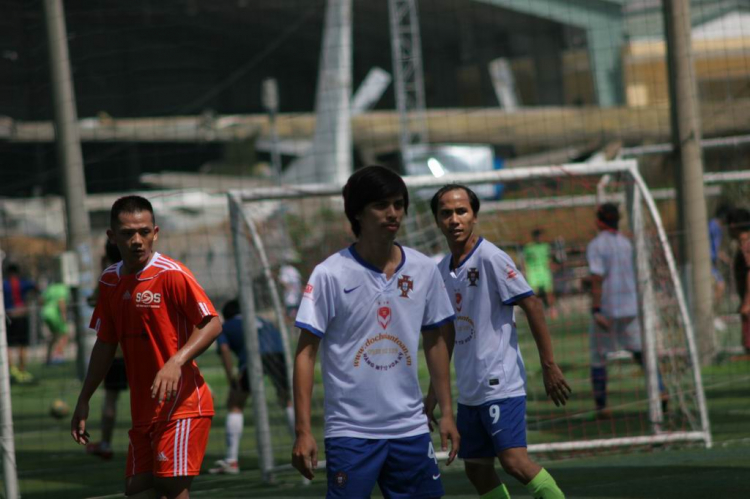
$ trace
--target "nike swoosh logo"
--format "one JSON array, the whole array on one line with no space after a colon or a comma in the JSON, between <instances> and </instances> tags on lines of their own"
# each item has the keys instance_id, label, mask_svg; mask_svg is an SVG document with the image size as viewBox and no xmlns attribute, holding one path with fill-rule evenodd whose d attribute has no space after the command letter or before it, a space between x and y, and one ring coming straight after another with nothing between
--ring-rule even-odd
<instances>
[{"instance_id":1,"label":"nike swoosh logo","mask_svg":"<svg viewBox=\"0 0 750 499\"><path fill-rule=\"evenodd\" d=\"M357 289L362 286L360 285L353 288L348 289L344 289L344 293L347 294L348 294Z\"/></svg>"},{"instance_id":2,"label":"nike swoosh logo","mask_svg":"<svg viewBox=\"0 0 750 499\"><path fill-rule=\"evenodd\" d=\"M439 479L441 475L439 474L438 475L434 475L433 474L432 479L435 480Z\"/></svg>"},{"instance_id":3,"label":"nike swoosh logo","mask_svg":"<svg viewBox=\"0 0 750 499\"><path fill-rule=\"evenodd\" d=\"M493 436L502 431L504 430L500 429L496 431L491 434Z\"/></svg>"}]
</instances>

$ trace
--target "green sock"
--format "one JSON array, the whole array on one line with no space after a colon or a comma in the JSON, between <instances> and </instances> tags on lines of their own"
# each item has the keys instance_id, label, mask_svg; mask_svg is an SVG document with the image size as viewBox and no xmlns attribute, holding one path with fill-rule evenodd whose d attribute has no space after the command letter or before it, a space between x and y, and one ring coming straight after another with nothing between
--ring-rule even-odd
<instances>
[{"instance_id":1,"label":"green sock","mask_svg":"<svg viewBox=\"0 0 750 499\"><path fill-rule=\"evenodd\" d=\"M511 497L504 483L501 483L500 485L491 491L484 494L480 496L480 499L510 499Z\"/></svg>"},{"instance_id":2,"label":"green sock","mask_svg":"<svg viewBox=\"0 0 750 499\"><path fill-rule=\"evenodd\" d=\"M564 499L565 497L563 493L557 485L553 477L544 469L542 469L527 486L528 489L534 499Z\"/></svg>"}]
</instances>

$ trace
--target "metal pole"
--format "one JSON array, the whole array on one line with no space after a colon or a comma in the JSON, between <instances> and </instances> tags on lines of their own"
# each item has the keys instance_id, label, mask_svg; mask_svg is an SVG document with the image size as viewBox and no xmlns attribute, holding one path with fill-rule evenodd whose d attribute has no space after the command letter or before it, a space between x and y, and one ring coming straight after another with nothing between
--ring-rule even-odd
<instances>
[{"instance_id":1,"label":"metal pole","mask_svg":"<svg viewBox=\"0 0 750 499\"><path fill-rule=\"evenodd\" d=\"M638 299L640 315L641 335L643 342L644 366L648 398L649 416L654 434L659 433L663 419L658 378L658 369L657 336L659 332L657 324L656 300L654 290L653 279L650 266L651 257L648 244L644 219L642 195L638 185L633 182L628 184L627 200L630 225L634 236L635 269L637 277Z\"/></svg>"},{"instance_id":2,"label":"metal pole","mask_svg":"<svg viewBox=\"0 0 750 499\"><path fill-rule=\"evenodd\" d=\"M271 77L262 81L262 102L269 114L269 125L272 142L271 155L273 168L277 183L281 185L282 177L282 166L281 157L279 149L279 141L276 123L276 117L279 107L278 86L276 80Z\"/></svg>"},{"instance_id":3,"label":"metal pole","mask_svg":"<svg viewBox=\"0 0 750 499\"><path fill-rule=\"evenodd\" d=\"M77 361L77 372L80 379L84 378L89 353L86 342L88 327L85 309L86 305L83 290L91 287L93 279L92 270L92 260L89 242L90 234L90 223L85 205L86 197L86 186L73 83L71 73L67 39L67 33L62 0L44 0L44 7L50 58L58 161L61 168L66 202L67 236L67 246L69 251L74 251L78 257L79 283L71 289L76 319Z\"/></svg>"},{"instance_id":4,"label":"metal pole","mask_svg":"<svg viewBox=\"0 0 750 499\"><path fill-rule=\"evenodd\" d=\"M4 296L2 287L0 287L0 415L2 455L3 465L3 475L5 486L5 498L10 499L18 499L19 493L14 438L14 432L12 416L12 407L8 359L8 349L6 331L6 313L4 305ZM0 250L0 282L2 282L2 254Z\"/></svg>"},{"instance_id":5,"label":"metal pole","mask_svg":"<svg viewBox=\"0 0 750 499\"><path fill-rule=\"evenodd\" d=\"M672 127L672 137L677 155L677 166L681 260L690 265L689 294L692 298L691 308L694 313L694 323L697 331L701 363L705 365L711 361L716 351L713 321L713 304L707 219L704 188L698 99L691 42L690 0L664 0L664 20L666 33Z\"/></svg>"},{"instance_id":6,"label":"metal pole","mask_svg":"<svg viewBox=\"0 0 750 499\"><path fill-rule=\"evenodd\" d=\"M292 394L293 364L290 335L286 324L286 320L280 297L280 293L272 272L263 241L252 218L249 215L242 204L237 197L233 197L233 201L237 204L241 217L250 232L251 239L259 258L265 279L268 285L275 314L282 340L283 354L285 362L285 368L287 376L287 388Z\"/></svg>"},{"instance_id":7,"label":"metal pole","mask_svg":"<svg viewBox=\"0 0 750 499\"><path fill-rule=\"evenodd\" d=\"M250 259L250 243L244 235L242 224L241 202L229 193L228 198L233 247L236 260L242 322L248 361L247 365L249 381L252 392L252 405L254 414L260 464L263 479L266 483L274 481L273 473L274 460L261 357L258 336L253 287L253 276Z\"/></svg>"}]
</instances>

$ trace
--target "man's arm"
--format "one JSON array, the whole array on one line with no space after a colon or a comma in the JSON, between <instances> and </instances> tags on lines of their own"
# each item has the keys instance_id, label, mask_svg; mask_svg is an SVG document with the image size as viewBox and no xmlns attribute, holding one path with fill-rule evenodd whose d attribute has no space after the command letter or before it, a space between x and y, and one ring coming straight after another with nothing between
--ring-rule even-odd
<instances>
[{"instance_id":1,"label":"man's arm","mask_svg":"<svg viewBox=\"0 0 750 499\"><path fill-rule=\"evenodd\" d=\"M159 402L172 400L177 394L181 373L181 367L195 358L205 351L222 331L222 324L217 316L207 316L195 327L186 344L169 359L157 374L151 388L153 398L159 397Z\"/></svg>"},{"instance_id":2,"label":"man's arm","mask_svg":"<svg viewBox=\"0 0 750 499\"><path fill-rule=\"evenodd\" d=\"M65 324L67 321L67 303L65 299L61 299L59 300L58 301L58 307L60 314L61 319Z\"/></svg>"},{"instance_id":3,"label":"man's arm","mask_svg":"<svg viewBox=\"0 0 750 499\"><path fill-rule=\"evenodd\" d=\"M523 309L527 317L530 329L536 343L543 372L543 377L546 393L557 406L565 405L571 391L560 369L555 363L551 339L544 316L543 303L534 295L518 300L517 305Z\"/></svg>"},{"instance_id":4,"label":"man's arm","mask_svg":"<svg viewBox=\"0 0 750 499\"><path fill-rule=\"evenodd\" d=\"M452 410L450 379L450 350L446 342L446 333L442 327L436 331L430 331L422 335L426 361L430 374L431 384L440 407L442 416L439 424L441 439L441 447L443 451L447 450L447 440L451 440L451 448L447 464L451 464L457 455L460 444L460 436L457 430Z\"/></svg>"},{"instance_id":5,"label":"man's arm","mask_svg":"<svg viewBox=\"0 0 750 499\"><path fill-rule=\"evenodd\" d=\"M745 294L739 310L739 313L745 316L750 315L750 271L748 271L745 278L746 280Z\"/></svg>"},{"instance_id":6,"label":"man's arm","mask_svg":"<svg viewBox=\"0 0 750 499\"><path fill-rule=\"evenodd\" d=\"M110 367L118 346L118 343L108 343L97 339L92 351L86 376L71 421L71 436L79 444L84 445L88 443L89 436L86 430L86 420L88 419L89 407L89 402L97 388L105 377Z\"/></svg>"},{"instance_id":7,"label":"man's arm","mask_svg":"<svg viewBox=\"0 0 750 499\"><path fill-rule=\"evenodd\" d=\"M591 304L592 316L595 322L601 327L606 330L608 330L610 326L609 320L601 312L601 301L603 282L603 276L591 273L589 277L591 285Z\"/></svg>"},{"instance_id":8,"label":"man's arm","mask_svg":"<svg viewBox=\"0 0 750 499\"><path fill-rule=\"evenodd\" d=\"M293 384L293 392L295 416L295 429L296 437L292 454L292 464L306 479L313 480L317 466L317 444L311 430L311 399L313 388L315 363L320 341L319 337L302 328L294 361Z\"/></svg>"},{"instance_id":9,"label":"man's arm","mask_svg":"<svg viewBox=\"0 0 750 499\"><path fill-rule=\"evenodd\" d=\"M226 375L227 381L229 382L231 389L236 389L235 384L237 380L235 379L232 354L228 344L224 343L219 345L219 352L221 359Z\"/></svg>"}]
</instances>

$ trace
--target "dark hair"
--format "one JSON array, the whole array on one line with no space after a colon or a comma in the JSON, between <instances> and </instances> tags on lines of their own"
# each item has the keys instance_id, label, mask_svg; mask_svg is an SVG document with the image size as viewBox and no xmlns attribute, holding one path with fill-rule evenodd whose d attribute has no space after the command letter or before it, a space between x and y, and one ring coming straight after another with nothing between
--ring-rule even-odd
<instances>
[{"instance_id":1,"label":"dark hair","mask_svg":"<svg viewBox=\"0 0 750 499\"><path fill-rule=\"evenodd\" d=\"M597 210L597 219L606 226L616 230L618 229L619 221L620 219L619 210L616 204L610 203L603 203Z\"/></svg>"},{"instance_id":2,"label":"dark hair","mask_svg":"<svg viewBox=\"0 0 750 499\"><path fill-rule=\"evenodd\" d=\"M536 228L531 233L532 237L535 238L539 237L541 236L543 232L542 229Z\"/></svg>"},{"instance_id":3,"label":"dark hair","mask_svg":"<svg viewBox=\"0 0 750 499\"><path fill-rule=\"evenodd\" d=\"M156 224L153 208L150 202L146 198L135 195L120 197L112 206L110 216L110 227L114 229L119 222L119 215L122 213L134 213L146 211L151 213L153 223Z\"/></svg>"},{"instance_id":4,"label":"dark hair","mask_svg":"<svg viewBox=\"0 0 750 499\"><path fill-rule=\"evenodd\" d=\"M718 205L715 211L714 217L724 221L731 211L733 211L732 207L729 203L723 202Z\"/></svg>"},{"instance_id":5,"label":"dark hair","mask_svg":"<svg viewBox=\"0 0 750 499\"><path fill-rule=\"evenodd\" d=\"M118 248L115 244L108 240L105 243L105 255L106 259L110 262L110 265L121 261L122 259L120 252Z\"/></svg>"},{"instance_id":6,"label":"dark hair","mask_svg":"<svg viewBox=\"0 0 750 499\"><path fill-rule=\"evenodd\" d=\"M359 236L361 231L360 223L355 218L368 204L402 194L404 201L404 212L408 213L409 199L408 191L402 178L396 173L389 169L382 166L373 165L362 168L351 175L343 189L342 194L344 199L345 213L351 225L352 230L355 236Z\"/></svg>"},{"instance_id":7,"label":"dark hair","mask_svg":"<svg viewBox=\"0 0 750 499\"><path fill-rule=\"evenodd\" d=\"M744 208L736 208L729 211L726 215L726 222L728 229L732 232L744 232L750 230L750 211Z\"/></svg>"},{"instance_id":8,"label":"dark hair","mask_svg":"<svg viewBox=\"0 0 750 499\"><path fill-rule=\"evenodd\" d=\"M241 313L240 312L240 305L238 299L233 299L224 304L222 310L222 314L225 321L230 319Z\"/></svg>"},{"instance_id":9,"label":"dark hair","mask_svg":"<svg viewBox=\"0 0 750 499\"><path fill-rule=\"evenodd\" d=\"M20 267L18 264L14 263L8 263L5 272L8 274L20 274Z\"/></svg>"},{"instance_id":10,"label":"dark hair","mask_svg":"<svg viewBox=\"0 0 750 499\"><path fill-rule=\"evenodd\" d=\"M480 201L476 194L469 188L463 185L454 183L452 184L448 184L439 189L432 198L430 205L434 218L437 220L438 205L441 197L445 194L453 190L462 189L466 192L469 199L472 210L475 216L478 215L480 208Z\"/></svg>"}]
</instances>

